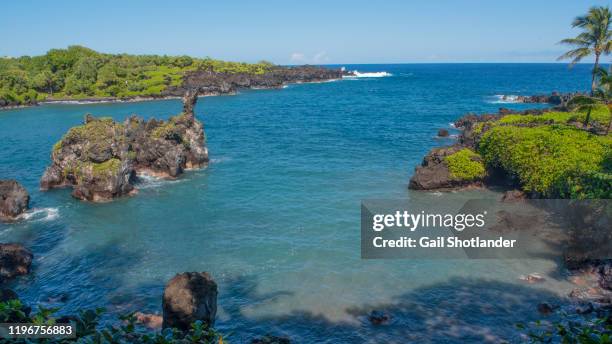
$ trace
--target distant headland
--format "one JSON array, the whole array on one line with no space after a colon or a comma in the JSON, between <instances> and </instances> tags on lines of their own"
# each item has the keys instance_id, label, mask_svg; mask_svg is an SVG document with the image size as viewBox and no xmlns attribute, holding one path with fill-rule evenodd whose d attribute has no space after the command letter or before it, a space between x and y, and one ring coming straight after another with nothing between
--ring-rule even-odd
<instances>
[{"instance_id":1,"label":"distant headland","mask_svg":"<svg viewBox=\"0 0 612 344\"><path fill-rule=\"evenodd\" d=\"M200 95L209 95L232 94L242 88L279 88L290 83L318 82L338 79L351 74L340 69L334 69L312 66L300 66L292 67L278 66L266 61L255 63L230 62L206 58L195 58L187 56L172 56L113 54L100 53L85 47L75 45L64 49L51 49L44 56L24 56L16 58L0 58L0 109L36 105L40 103L67 102L100 102L139 101L166 98L179 98L189 89L200 88Z\"/></svg>"}]
</instances>

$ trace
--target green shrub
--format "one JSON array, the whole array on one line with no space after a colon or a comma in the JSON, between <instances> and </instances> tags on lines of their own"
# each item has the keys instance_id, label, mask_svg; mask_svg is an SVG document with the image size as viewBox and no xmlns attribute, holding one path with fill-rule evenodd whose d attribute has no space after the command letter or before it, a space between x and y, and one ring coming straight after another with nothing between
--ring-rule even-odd
<instances>
[{"instance_id":1,"label":"green shrub","mask_svg":"<svg viewBox=\"0 0 612 344\"><path fill-rule=\"evenodd\" d=\"M609 198L612 187L610 181L611 167L612 137L594 135L582 130L560 125L533 127L496 126L484 133L479 143L478 150L490 167L500 167L519 180L524 190L537 193L545 197L578 198L591 198L596 197Z\"/></svg>"},{"instance_id":2,"label":"green shrub","mask_svg":"<svg viewBox=\"0 0 612 344\"><path fill-rule=\"evenodd\" d=\"M485 177L486 173L485 167L481 157L478 154L467 148L464 148L457 152L446 157L444 157L449 169L451 178L458 180L462 180L469 181L481 179Z\"/></svg>"},{"instance_id":3,"label":"green shrub","mask_svg":"<svg viewBox=\"0 0 612 344\"><path fill-rule=\"evenodd\" d=\"M121 316L111 321L112 324L102 325L100 319L105 309L99 308L94 310L82 310L75 316L69 317L70 321L75 327L76 338L68 339L45 339L38 341L27 339L12 339L9 343L34 343L39 342L53 344L78 342L79 343L139 343L162 344L180 343L205 344L218 344L223 343L223 337L218 332L199 321L192 324L190 331L182 332L176 329L165 329L161 331L154 331L143 327L138 324L133 314ZM34 323L40 325L50 325L58 323L58 319L53 316L60 309L48 309L40 307L36 313L30 314L24 305L18 300L11 300L6 302L0 302L0 321L4 323ZM1 339L0 343L9 342Z\"/></svg>"}]
</instances>

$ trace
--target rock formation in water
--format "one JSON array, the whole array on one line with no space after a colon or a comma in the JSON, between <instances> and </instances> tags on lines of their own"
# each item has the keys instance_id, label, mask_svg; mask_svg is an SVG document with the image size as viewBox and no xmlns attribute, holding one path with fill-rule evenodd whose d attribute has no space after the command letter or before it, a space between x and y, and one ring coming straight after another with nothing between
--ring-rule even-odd
<instances>
[{"instance_id":1,"label":"rock formation in water","mask_svg":"<svg viewBox=\"0 0 612 344\"><path fill-rule=\"evenodd\" d=\"M504 101L507 101L519 103L545 103L555 105L563 105L567 103L570 99L577 95L582 95L582 93L562 93L554 92L550 94L526 96L521 95L515 96L503 96L500 98Z\"/></svg>"},{"instance_id":2,"label":"rock formation in water","mask_svg":"<svg viewBox=\"0 0 612 344\"><path fill-rule=\"evenodd\" d=\"M58 187L73 186L73 196L79 199L91 201L107 201L117 197L131 193L134 189L135 176L137 172L149 173L162 177L178 177L185 169L203 167L208 161L208 154L205 144L203 125L195 117L193 109L197 100L198 90L189 90L184 97L184 112L165 121L151 119L147 121L134 115L121 123L116 122L110 118L95 118L87 114L83 125L71 128L65 136L53 147L52 162L45 172L41 180L41 189L46 190Z\"/></svg>"},{"instance_id":3,"label":"rock formation in water","mask_svg":"<svg viewBox=\"0 0 612 344\"><path fill-rule=\"evenodd\" d=\"M0 244L0 283L16 277L20 275L24 275L29 273L33 257L32 253L22 245L10 243Z\"/></svg>"},{"instance_id":4,"label":"rock formation in water","mask_svg":"<svg viewBox=\"0 0 612 344\"><path fill-rule=\"evenodd\" d=\"M17 218L21 214L28 209L30 197L26 189L15 180L0 180L0 220L5 220L9 221Z\"/></svg>"},{"instance_id":5,"label":"rock formation in water","mask_svg":"<svg viewBox=\"0 0 612 344\"><path fill-rule=\"evenodd\" d=\"M188 330L193 322L199 320L211 327L214 325L215 318L217 310L217 285L210 275L205 272L186 272L175 275L167 284L164 291L162 304L163 312L163 328L177 328L183 330Z\"/></svg>"}]
</instances>

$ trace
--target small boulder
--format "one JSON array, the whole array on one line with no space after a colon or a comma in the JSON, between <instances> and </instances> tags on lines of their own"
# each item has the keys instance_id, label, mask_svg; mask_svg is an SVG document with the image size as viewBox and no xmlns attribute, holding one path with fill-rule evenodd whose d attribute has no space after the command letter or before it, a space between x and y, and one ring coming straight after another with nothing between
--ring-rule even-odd
<instances>
[{"instance_id":1,"label":"small boulder","mask_svg":"<svg viewBox=\"0 0 612 344\"><path fill-rule=\"evenodd\" d=\"M0 180L0 220L13 220L18 216L28 209L30 197L26 189L15 180Z\"/></svg>"},{"instance_id":2,"label":"small boulder","mask_svg":"<svg viewBox=\"0 0 612 344\"><path fill-rule=\"evenodd\" d=\"M181 330L189 330L191 324L196 321L199 320L211 327L214 325L217 308L217 285L210 275L205 272L186 272L175 275L168 283L164 291L162 304L163 312L163 328L177 328Z\"/></svg>"},{"instance_id":3,"label":"small boulder","mask_svg":"<svg viewBox=\"0 0 612 344\"><path fill-rule=\"evenodd\" d=\"M537 309L540 314L544 315L548 315L552 314L555 308L550 304L545 302L537 305Z\"/></svg>"},{"instance_id":4,"label":"small boulder","mask_svg":"<svg viewBox=\"0 0 612 344\"><path fill-rule=\"evenodd\" d=\"M31 252L21 245L9 243L7 244L0 244L0 281L8 280L20 275L24 275L29 273L33 256Z\"/></svg>"},{"instance_id":5,"label":"small boulder","mask_svg":"<svg viewBox=\"0 0 612 344\"><path fill-rule=\"evenodd\" d=\"M448 137L449 135L449 131L445 129L439 129L438 132L438 137Z\"/></svg>"},{"instance_id":6,"label":"small boulder","mask_svg":"<svg viewBox=\"0 0 612 344\"><path fill-rule=\"evenodd\" d=\"M251 341L251 344L291 344L291 342L289 338L270 335L266 335L261 337L256 338Z\"/></svg>"}]
</instances>

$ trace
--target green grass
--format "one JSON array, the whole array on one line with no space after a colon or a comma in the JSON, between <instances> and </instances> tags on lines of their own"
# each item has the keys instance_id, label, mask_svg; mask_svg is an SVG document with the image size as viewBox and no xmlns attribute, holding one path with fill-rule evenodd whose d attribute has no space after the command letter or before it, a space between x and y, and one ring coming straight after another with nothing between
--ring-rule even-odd
<instances>
[{"instance_id":1,"label":"green grass","mask_svg":"<svg viewBox=\"0 0 612 344\"><path fill-rule=\"evenodd\" d=\"M479 143L478 150L488 166L502 168L519 181L525 191L537 193L545 197L578 198L610 198L612 190L612 137L594 135L582 130L562 125L550 125L534 127L496 126L484 133Z\"/></svg>"},{"instance_id":2,"label":"green grass","mask_svg":"<svg viewBox=\"0 0 612 344\"><path fill-rule=\"evenodd\" d=\"M451 178L456 180L471 181L481 179L485 177L486 173L485 167L481 157L478 154L467 148L465 148L457 152L446 157L445 160L449 168Z\"/></svg>"}]
</instances>

